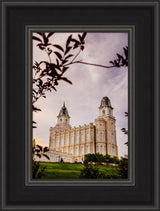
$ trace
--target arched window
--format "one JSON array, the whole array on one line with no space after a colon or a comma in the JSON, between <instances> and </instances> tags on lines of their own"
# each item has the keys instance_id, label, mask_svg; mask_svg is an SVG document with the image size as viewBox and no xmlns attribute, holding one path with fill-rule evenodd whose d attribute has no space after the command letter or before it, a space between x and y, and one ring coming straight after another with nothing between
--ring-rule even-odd
<instances>
[{"instance_id":1,"label":"arched window","mask_svg":"<svg viewBox=\"0 0 160 211\"><path fill-rule=\"evenodd\" d=\"M99 146L97 146L97 154L99 151Z\"/></svg>"},{"instance_id":2,"label":"arched window","mask_svg":"<svg viewBox=\"0 0 160 211\"><path fill-rule=\"evenodd\" d=\"M102 140L102 132L100 132L100 140Z\"/></svg>"},{"instance_id":3,"label":"arched window","mask_svg":"<svg viewBox=\"0 0 160 211\"><path fill-rule=\"evenodd\" d=\"M105 115L105 110L102 110L102 114Z\"/></svg>"},{"instance_id":4,"label":"arched window","mask_svg":"<svg viewBox=\"0 0 160 211\"><path fill-rule=\"evenodd\" d=\"M86 146L86 153L89 153L89 146Z\"/></svg>"},{"instance_id":5,"label":"arched window","mask_svg":"<svg viewBox=\"0 0 160 211\"><path fill-rule=\"evenodd\" d=\"M112 143L114 143L114 136L112 132Z\"/></svg>"},{"instance_id":6,"label":"arched window","mask_svg":"<svg viewBox=\"0 0 160 211\"><path fill-rule=\"evenodd\" d=\"M71 154L73 154L73 148L71 148L70 151Z\"/></svg>"},{"instance_id":7,"label":"arched window","mask_svg":"<svg viewBox=\"0 0 160 211\"><path fill-rule=\"evenodd\" d=\"M113 145L112 147L112 154L114 157L115 153L115 149Z\"/></svg>"},{"instance_id":8,"label":"arched window","mask_svg":"<svg viewBox=\"0 0 160 211\"><path fill-rule=\"evenodd\" d=\"M68 145L68 135L66 138L66 145Z\"/></svg>"},{"instance_id":9,"label":"arched window","mask_svg":"<svg viewBox=\"0 0 160 211\"><path fill-rule=\"evenodd\" d=\"M89 133L86 134L87 142L89 139Z\"/></svg>"},{"instance_id":10,"label":"arched window","mask_svg":"<svg viewBox=\"0 0 160 211\"><path fill-rule=\"evenodd\" d=\"M73 144L73 134L71 137L71 144Z\"/></svg>"},{"instance_id":11,"label":"arched window","mask_svg":"<svg viewBox=\"0 0 160 211\"><path fill-rule=\"evenodd\" d=\"M64 141L62 137L61 139L61 146L65 145L64 144Z\"/></svg>"},{"instance_id":12,"label":"arched window","mask_svg":"<svg viewBox=\"0 0 160 211\"><path fill-rule=\"evenodd\" d=\"M62 123L62 119L60 119L60 123Z\"/></svg>"},{"instance_id":13,"label":"arched window","mask_svg":"<svg viewBox=\"0 0 160 211\"><path fill-rule=\"evenodd\" d=\"M103 133L103 139L105 142L105 133Z\"/></svg>"},{"instance_id":14,"label":"arched window","mask_svg":"<svg viewBox=\"0 0 160 211\"><path fill-rule=\"evenodd\" d=\"M65 119L66 124L67 123L67 119Z\"/></svg>"},{"instance_id":15,"label":"arched window","mask_svg":"<svg viewBox=\"0 0 160 211\"><path fill-rule=\"evenodd\" d=\"M76 143L78 143L78 135L76 135Z\"/></svg>"},{"instance_id":16,"label":"arched window","mask_svg":"<svg viewBox=\"0 0 160 211\"><path fill-rule=\"evenodd\" d=\"M113 123L111 123L111 129L113 132Z\"/></svg>"},{"instance_id":17,"label":"arched window","mask_svg":"<svg viewBox=\"0 0 160 211\"><path fill-rule=\"evenodd\" d=\"M78 155L78 147L76 147L75 154Z\"/></svg>"},{"instance_id":18,"label":"arched window","mask_svg":"<svg viewBox=\"0 0 160 211\"><path fill-rule=\"evenodd\" d=\"M83 154L84 150L82 145L81 148L81 154Z\"/></svg>"},{"instance_id":19,"label":"arched window","mask_svg":"<svg viewBox=\"0 0 160 211\"><path fill-rule=\"evenodd\" d=\"M97 131L97 141L99 139L99 135Z\"/></svg>"},{"instance_id":20,"label":"arched window","mask_svg":"<svg viewBox=\"0 0 160 211\"><path fill-rule=\"evenodd\" d=\"M84 136L85 135L81 134L81 141L84 142Z\"/></svg>"},{"instance_id":21,"label":"arched window","mask_svg":"<svg viewBox=\"0 0 160 211\"><path fill-rule=\"evenodd\" d=\"M57 148L59 145L59 139L57 137L56 144Z\"/></svg>"}]
</instances>

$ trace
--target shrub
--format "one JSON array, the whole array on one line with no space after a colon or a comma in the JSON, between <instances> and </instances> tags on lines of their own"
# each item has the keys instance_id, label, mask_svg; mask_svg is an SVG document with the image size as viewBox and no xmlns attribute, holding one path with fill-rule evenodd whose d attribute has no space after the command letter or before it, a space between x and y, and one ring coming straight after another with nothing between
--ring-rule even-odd
<instances>
[{"instance_id":1,"label":"shrub","mask_svg":"<svg viewBox=\"0 0 160 211\"><path fill-rule=\"evenodd\" d=\"M123 157L122 157L120 161L118 166L119 168L119 174L120 174L122 179L127 179L128 177L128 159Z\"/></svg>"},{"instance_id":2,"label":"shrub","mask_svg":"<svg viewBox=\"0 0 160 211\"><path fill-rule=\"evenodd\" d=\"M84 178L96 178L94 179L99 178L99 167L95 165L88 164L88 161L85 160L84 163L84 167L81 171L81 177Z\"/></svg>"},{"instance_id":3,"label":"shrub","mask_svg":"<svg viewBox=\"0 0 160 211\"><path fill-rule=\"evenodd\" d=\"M32 173L33 179L37 178L35 179L40 179L41 177L45 175L45 172L44 174L46 167L47 166L42 166L44 167L40 166L40 163L38 162L33 161L32 169Z\"/></svg>"}]
</instances>

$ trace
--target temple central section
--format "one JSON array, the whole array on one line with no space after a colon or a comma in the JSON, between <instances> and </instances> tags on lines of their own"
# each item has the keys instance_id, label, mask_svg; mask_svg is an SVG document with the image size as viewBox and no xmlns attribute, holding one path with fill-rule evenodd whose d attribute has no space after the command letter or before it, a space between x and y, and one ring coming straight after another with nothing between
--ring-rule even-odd
<instances>
[{"instance_id":1,"label":"temple central section","mask_svg":"<svg viewBox=\"0 0 160 211\"><path fill-rule=\"evenodd\" d=\"M70 124L70 117L68 111L64 103L57 117L57 124L53 127L50 128L49 148L50 152L52 151L60 154L56 159L63 158L64 161L69 162L82 162L84 159L84 155L90 153L97 153L108 154L112 156L118 156L118 150L116 138L116 127L115 123L116 121L113 115L113 109L111 105L110 99L107 97L103 97L100 104L99 111L99 116L95 119L94 123L90 123L86 125L81 126L72 128Z\"/></svg>"}]
</instances>

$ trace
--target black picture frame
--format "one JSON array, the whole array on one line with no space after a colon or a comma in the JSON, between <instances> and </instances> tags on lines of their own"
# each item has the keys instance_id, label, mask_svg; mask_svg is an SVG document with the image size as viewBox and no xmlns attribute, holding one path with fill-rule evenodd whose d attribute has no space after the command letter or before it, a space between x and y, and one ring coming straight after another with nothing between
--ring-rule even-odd
<instances>
[{"instance_id":1,"label":"black picture frame","mask_svg":"<svg viewBox=\"0 0 160 211\"><path fill-rule=\"evenodd\" d=\"M1 61L2 65L1 78L2 85L1 96L2 101L1 106L1 114L2 118L1 127L2 138L1 145L2 152L1 169L1 210L112 210L160 210L159 201L159 90L159 1L114 1L110 2L106 0L101 2L95 1L59 1L49 0L48 2L40 1L16 1L5 1L1 2L2 10L1 45L2 43ZM128 138L132 139L130 163L130 175L132 175L130 182L126 181L112 182L105 185L103 181L100 183L93 181L89 184L81 182L77 183L65 181L56 183L50 182L48 184L37 181L34 182L30 181L27 169L29 169L28 154L29 149L27 143L31 136L30 123L31 125L31 111L30 106L31 102L29 85L30 75L25 73L29 67L29 53L28 38L30 35L30 29L39 26L52 26L61 30L83 30L91 28L92 31L109 27L115 27L131 29L132 33L130 57L130 67L131 73L129 94L131 101L128 103L133 105L129 111L130 121L130 126L129 131L132 135Z\"/></svg>"}]
</instances>

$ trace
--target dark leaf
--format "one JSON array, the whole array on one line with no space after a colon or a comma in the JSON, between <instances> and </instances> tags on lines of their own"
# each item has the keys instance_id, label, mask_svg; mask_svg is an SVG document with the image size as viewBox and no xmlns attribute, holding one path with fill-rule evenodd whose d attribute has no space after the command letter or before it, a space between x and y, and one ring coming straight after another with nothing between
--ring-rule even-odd
<instances>
[{"instance_id":1,"label":"dark leaf","mask_svg":"<svg viewBox=\"0 0 160 211\"><path fill-rule=\"evenodd\" d=\"M125 112L125 116L127 117L128 116L128 112Z\"/></svg>"},{"instance_id":2,"label":"dark leaf","mask_svg":"<svg viewBox=\"0 0 160 211\"><path fill-rule=\"evenodd\" d=\"M38 34L42 36L43 33L41 32L35 32Z\"/></svg>"},{"instance_id":3,"label":"dark leaf","mask_svg":"<svg viewBox=\"0 0 160 211\"><path fill-rule=\"evenodd\" d=\"M128 47L124 48L123 49L127 60L128 58Z\"/></svg>"},{"instance_id":4,"label":"dark leaf","mask_svg":"<svg viewBox=\"0 0 160 211\"><path fill-rule=\"evenodd\" d=\"M72 48L74 49L80 46L78 45L80 44L75 43L74 47Z\"/></svg>"},{"instance_id":5,"label":"dark leaf","mask_svg":"<svg viewBox=\"0 0 160 211\"><path fill-rule=\"evenodd\" d=\"M59 62L57 58L56 57L57 66L59 66Z\"/></svg>"},{"instance_id":6,"label":"dark leaf","mask_svg":"<svg viewBox=\"0 0 160 211\"><path fill-rule=\"evenodd\" d=\"M63 64L67 63L69 61L67 60L63 60L62 63Z\"/></svg>"},{"instance_id":7,"label":"dark leaf","mask_svg":"<svg viewBox=\"0 0 160 211\"><path fill-rule=\"evenodd\" d=\"M62 57L60 53L58 52L54 52L61 61L61 59Z\"/></svg>"},{"instance_id":8,"label":"dark leaf","mask_svg":"<svg viewBox=\"0 0 160 211\"><path fill-rule=\"evenodd\" d=\"M40 158L41 158L41 155L39 154L34 154L37 156Z\"/></svg>"},{"instance_id":9,"label":"dark leaf","mask_svg":"<svg viewBox=\"0 0 160 211\"><path fill-rule=\"evenodd\" d=\"M79 39L82 44L82 38L80 34L78 34Z\"/></svg>"},{"instance_id":10,"label":"dark leaf","mask_svg":"<svg viewBox=\"0 0 160 211\"><path fill-rule=\"evenodd\" d=\"M66 48L67 48L72 38L72 33L68 38L66 44Z\"/></svg>"},{"instance_id":11,"label":"dark leaf","mask_svg":"<svg viewBox=\"0 0 160 211\"><path fill-rule=\"evenodd\" d=\"M42 155L47 158L49 160L50 160L49 156L45 154Z\"/></svg>"},{"instance_id":12,"label":"dark leaf","mask_svg":"<svg viewBox=\"0 0 160 211\"><path fill-rule=\"evenodd\" d=\"M65 77L61 77L61 79L71 84L73 83Z\"/></svg>"},{"instance_id":13,"label":"dark leaf","mask_svg":"<svg viewBox=\"0 0 160 211\"><path fill-rule=\"evenodd\" d=\"M35 149L35 151L39 153L40 151L40 149Z\"/></svg>"},{"instance_id":14,"label":"dark leaf","mask_svg":"<svg viewBox=\"0 0 160 211\"><path fill-rule=\"evenodd\" d=\"M69 55L64 58L67 59L73 56L73 54L69 54Z\"/></svg>"},{"instance_id":15,"label":"dark leaf","mask_svg":"<svg viewBox=\"0 0 160 211\"><path fill-rule=\"evenodd\" d=\"M87 34L85 31L82 35L82 40L84 41L85 38Z\"/></svg>"},{"instance_id":16,"label":"dark leaf","mask_svg":"<svg viewBox=\"0 0 160 211\"><path fill-rule=\"evenodd\" d=\"M71 41L77 43L75 44L80 44L80 42L79 41L75 39L71 39Z\"/></svg>"},{"instance_id":17,"label":"dark leaf","mask_svg":"<svg viewBox=\"0 0 160 211\"><path fill-rule=\"evenodd\" d=\"M48 38L46 36L44 32L42 36L43 36L43 38L45 47L46 45L47 47L48 42Z\"/></svg>"},{"instance_id":18,"label":"dark leaf","mask_svg":"<svg viewBox=\"0 0 160 211\"><path fill-rule=\"evenodd\" d=\"M53 46L59 49L64 52L64 49L59 45L56 44L54 45Z\"/></svg>"},{"instance_id":19,"label":"dark leaf","mask_svg":"<svg viewBox=\"0 0 160 211\"><path fill-rule=\"evenodd\" d=\"M38 145L35 146L37 147L41 150L39 151L42 151L42 146Z\"/></svg>"},{"instance_id":20,"label":"dark leaf","mask_svg":"<svg viewBox=\"0 0 160 211\"><path fill-rule=\"evenodd\" d=\"M38 108L33 105L32 104L32 109L34 112L39 111L40 111L42 110Z\"/></svg>"},{"instance_id":21,"label":"dark leaf","mask_svg":"<svg viewBox=\"0 0 160 211\"><path fill-rule=\"evenodd\" d=\"M33 38L34 40L42 42L43 41L39 38L35 36L32 36L32 40Z\"/></svg>"},{"instance_id":22,"label":"dark leaf","mask_svg":"<svg viewBox=\"0 0 160 211\"><path fill-rule=\"evenodd\" d=\"M117 56L120 60L122 56L119 54L117 54Z\"/></svg>"},{"instance_id":23,"label":"dark leaf","mask_svg":"<svg viewBox=\"0 0 160 211\"><path fill-rule=\"evenodd\" d=\"M109 61L109 63L114 64L114 62L113 61Z\"/></svg>"},{"instance_id":24,"label":"dark leaf","mask_svg":"<svg viewBox=\"0 0 160 211\"><path fill-rule=\"evenodd\" d=\"M54 34L55 33L52 32L48 33L47 38L48 38Z\"/></svg>"},{"instance_id":25,"label":"dark leaf","mask_svg":"<svg viewBox=\"0 0 160 211\"><path fill-rule=\"evenodd\" d=\"M65 53L65 55L70 51L72 47L67 47Z\"/></svg>"},{"instance_id":26,"label":"dark leaf","mask_svg":"<svg viewBox=\"0 0 160 211\"><path fill-rule=\"evenodd\" d=\"M82 44L81 48L82 52L84 50L84 46Z\"/></svg>"},{"instance_id":27,"label":"dark leaf","mask_svg":"<svg viewBox=\"0 0 160 211\"><path fill-rule=\"evenodd\" d=\"M44 152L50 151L49 150L49 148L48 147L44 147Z\"/></svg>"},{"instance_id":28,"label":"dark leaf","mask_svg":"<svg viewBox=\"0 0 160 211\"><path fill-rule=\"evenodd\" d=\"M36 45L42 50L44 50L45 49L44 44L41 43Z\"/></svg>"},{"instance_id":29,"label":"dark leaf","mask_svg":"<svg viewBox=\"0 0 160 211\"><path fill-rule=\"evenodd\" d=\"M63 72L64 73L69 67L63 67L62 73Z\"/></svg>"}]
</instances>

